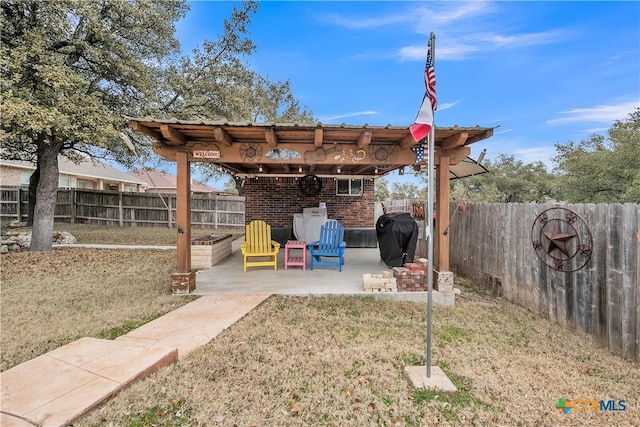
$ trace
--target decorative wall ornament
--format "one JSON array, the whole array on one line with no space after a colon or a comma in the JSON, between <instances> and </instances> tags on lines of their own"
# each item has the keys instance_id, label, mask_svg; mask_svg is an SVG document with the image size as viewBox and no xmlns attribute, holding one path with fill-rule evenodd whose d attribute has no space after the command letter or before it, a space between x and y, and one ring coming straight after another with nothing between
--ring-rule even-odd
<instances>
[{"instance_id":1,"label":"decorative wall ornament","mask_svg":"<svg viewBox=\"0 0 640 427\"><path fill-rule=\"evenodd\" d=\"M574 272L584 267L591 258L593 247L592 235L587 224L577 213L565 208L556 207L548 209L539 214L533 224L530 235L532 244L537 256L548 266L558 271L568 272Z\"/></svg>"},{"instance_id":2,"label":"decorative wall ornament","mask_svg":"<svg viewBox=\"0 0 640 427\"><path fill-rule=\"evenodd\" d=\"M282 149L276 148L266 152L265 157L277 160L287 160L296 159L301 157L301 155L298 151L290 149Z\"/></svg>"},{"instance_id":3,"label":"decorative wall ornament","mask_svg":"<svg viewBox=\"0 0 640 427\"><path fill-rule=\"evenodd\" d=\"M370 146L369 154L371 162L375 167L381 171L386 171L392 169L396 159L398 155L398 146L391 146L380 145L376 146Z\"/></svg>"},{"instance_id":4,"label":"decorative wall ornament","mask_svg":"<svg viewBox=\"0 0 640 427\"><path fill-rule=\"evenodd\" d=\"M350 155L352 163L358 163L366 158L366 151L363 149L360 149L356 150L350 150Z\"/></svg>"},{"instance_id":5,"label":"decorative wall ornament","mask_svg":"<svg viewBox=\"0 0 640 427\"><path fill-rule=\"evenodd\" d=\"M416 155L415 164L419 164L424 162L426 158L428 161L428 153L424 151L426 147L427 149L427 145L422 142L411 148L411 151Z\"/></svg>"},{"instance_id":6,"label":"decorative wall ornament","mask_svg":"<svg viewBox=\"0 0 640 427\"><path fill-rule=\"evenodd\" d=\"M256 161L262 158L262 147L258 144L245 143L240 146L239 151L241 158L245 161Z\"/></svg>"},{"instance_id":7,"label":"decorative wall ornament","mask_svg":"<svg viewBox=\"0 0 640 427\"><path fill-rule=\"evenodd\" d=\"M321 193L322 185L322 179L314 175L309 174L302 177L299 182L299 188L303 195L308 196L315 196Z\"/></svg>"},{"instance_id":8,"label":"decorative wall ornament","mask_svg":"<svg viewBox=\"0 0 640 427\"><path fill-rule=\"evenodd\" d=\"M334 152L338 151L336 142L334 142L332 148L326 150L322 147L315 148L315 149L304 152L304 159L306 164L315 164L322 161L326 160L328 154L334 153ZM338 157L334 157L335 160L338 160Z\"/></svg>"}]
</instances>

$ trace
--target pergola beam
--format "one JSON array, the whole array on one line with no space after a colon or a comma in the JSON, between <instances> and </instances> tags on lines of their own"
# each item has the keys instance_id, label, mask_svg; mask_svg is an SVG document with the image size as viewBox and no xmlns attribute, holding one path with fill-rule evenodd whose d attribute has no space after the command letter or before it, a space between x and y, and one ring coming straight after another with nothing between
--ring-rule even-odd
<instances>
[{"instance_id":1,"label":"pergola beam","mask_svg":"<svg viewBox=\"0 0 640 427\"><path fill-rule=\"evenodd\" d=\"M216 127L213 132L214 132L215 139L222 144L226 146L231 146L232 144L232 139L230 135L222 128L220 127Z\"/></svg>"},{"instance_id":2,"label":"pergola beam","mask_svg":"<svg viewBox=\"0 0 640 427\"><path fill-rule=\"evenodd\" d=\"M493 129L488 129L483 132L468 139L466 142L467 145L486 139L487 139L493 136Z\"/></svg>"},{"instance_id":3,"label":"pergola beam","mask_svg":"<svg viewBox=\"0 0 640 427\"><path fill-rule=\"evenodd\" d=\"M272 128L269 128L265 129L265 138L267 142L267 145L271 148L276 148L278 144L278 139L276 135L275 130Z\"/></svg>"},{"instance_id":4,"label":"pergola beam","mask_svg":"<svg viewBox=\"0 0 640 427\"><path fill-rule=\"evenodd\" d=\"M442 141L439 145L443 151L461 146L465 145L467 141L468 137L468 132L460 132L447 138Z\"/></svg>"},{"instance_id":5,"label":"pergola beam","mask_svg":"<svg viewBox=\"0 0 640 427\"><path fill-rule=\"evenodd\" d=\"M358 139L357 146L360 149L367 147L371 142L372 135L372 131L370 130L364 130Z\"/></svg>"},{"instance_id":6,"label":"pergola beam","mask_svg":"<svg viewBox=\"0 0 640 427\"><path fill-rule=\"evenodd\" d=\"M184 134L172 127L167 124L161 124L160 128L162 135L165 139L176 145L186 145L186 140Z\"/></svg>"},{"instance_id":7,"label":"pergola beam","mask_svg":"<svg viewBox=\"0 0 640 427\"><path fill-rule=\"evenodd\" d=\"M410 134L406 136L401 140L399 145L401 149L404 149L409 148L417 144L412 135Z\"/></svg>"},{"instance_id":8,"label":"pergola beam","mask_svg":"<svg viewBox=\"0 0 640 427\"><path fill-rule=\"evenodd\" d=\"M143 134L157 141L161 141L162 139L162 134L137 122L136 121L132 121L130 120L129 125L130 123L130 126L133 130Z\"/></svg>"},{"instance_id":9,"label":"pergola beam","mask_svg":"<svg viewBox=\"0 0 640 427\"><path fill-rule=\"evenodd\" d=\"M323 129L319 128L320 129L315 129L314 134L314 147L318 148L321 147L322 147L323 141Z\"/></svg>"}]
</instances>

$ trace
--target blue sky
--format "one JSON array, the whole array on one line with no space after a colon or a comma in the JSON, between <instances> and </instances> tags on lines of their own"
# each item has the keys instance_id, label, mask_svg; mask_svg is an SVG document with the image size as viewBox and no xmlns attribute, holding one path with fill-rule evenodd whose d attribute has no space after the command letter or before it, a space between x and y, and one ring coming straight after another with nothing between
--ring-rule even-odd
<instances>
[{"instance_id":1,"label":"blue sky","mask_svg":"<svg viewBox=\"0 0 640 427\"><path fill-rule=\"evenodd\" d=\"M581 141L593 133L604 133L616 119L625 119L640 103L640 2L536 2L452 2L322 2L268 1L260 3L249 29L257 50L248 60L253 69L272 80L290 80L294 94L322 123L335 123L408 126L413 122L424 93L423 73L429 34L435 32L435 66L438 102L435 120L437 126L467 126L496 127L493 138L471 145L473 158L486 147L489 160L505 153L525 162L543 161L551 171L555 142ZM183 51L187 52L207 38L216 39L234 3L197 1L189 3L191 10L176 28ZM408 175L390 178L390 182L413 179Z\"/></svg>"}]
</instances>

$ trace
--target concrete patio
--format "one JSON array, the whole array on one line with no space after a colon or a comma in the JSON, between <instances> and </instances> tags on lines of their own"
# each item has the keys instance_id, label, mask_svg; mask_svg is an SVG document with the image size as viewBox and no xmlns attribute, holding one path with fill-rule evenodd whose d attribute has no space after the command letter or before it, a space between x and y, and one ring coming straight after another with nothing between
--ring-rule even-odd
<instances>
[{"instance_id":1,"label":"concrete patio","mask_svg":"<svg viewBox=\"0 0 640 427\"><path fill-rule=\"evenodd\" d=\"M366 273L378 274L384 271L391 271L380 258L380 254L378 248L346 248L345 261L341 272L335 268L323 267L314 267L313 272L309 268L308 256L305 270L300 267L290 267L285 271L284 244L278 256L278 268L275 272L272 267L252 267L243 272L243 258L239 248L244 239L238 239L232 243L232 254L211 268L198 271L196 277L196 288L193 293L197 295L268 294L307 296L348 295L366 296L403 301L427 302L427 292L374 292L364 291L362 277ZM454 306L454 294L432 291L433 304L447 306Z\"/></svg>"}]
</instances>

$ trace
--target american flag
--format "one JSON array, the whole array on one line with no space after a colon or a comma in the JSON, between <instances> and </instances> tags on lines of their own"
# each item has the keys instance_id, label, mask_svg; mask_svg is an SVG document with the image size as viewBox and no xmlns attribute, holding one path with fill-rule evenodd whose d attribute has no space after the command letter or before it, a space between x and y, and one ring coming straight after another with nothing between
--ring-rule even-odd
<instances>
[{"instance_id":1,"label":"american flag","mask_svg":"<svg viewBox=\"0 0 640 427\"><path fill-rule=\"evenodd\" d=\"M435 88L436 82L434 65L433 64L433 54L432 37L428 43L426 64L425 65L424 78L426 90L422 103L414 123L409 129L415 141L418 142L427 137L433 125L433 113L437 108L437 100Z\"/></svg>"},{"instance_id":2,"label":"american flag","mask_svg":"<svg viewBox=\"0 0 640 427\"><path fill-rule=\"evenodd\" d=\"M428 45L427 59L425 66L425 85L427 94L431 102L432 111L437 111L437 100L436 93L435 89L436 83L435 71L433 63L433 58L432 39L430 39Z\"/></svg>"}]
</instances>

